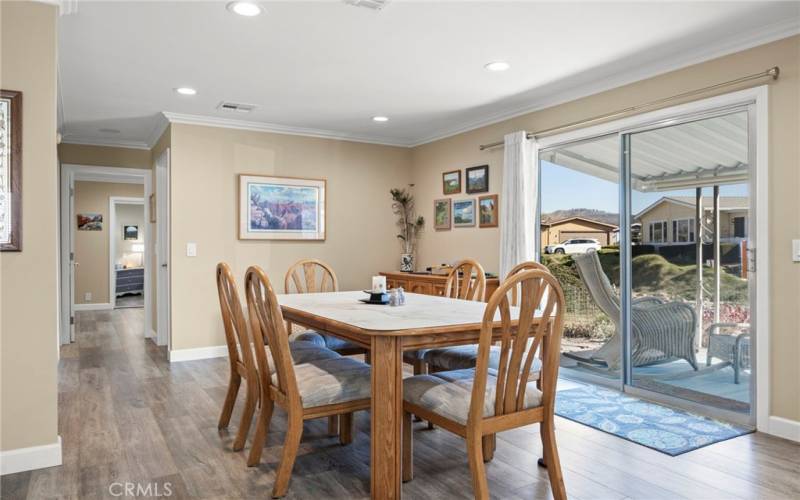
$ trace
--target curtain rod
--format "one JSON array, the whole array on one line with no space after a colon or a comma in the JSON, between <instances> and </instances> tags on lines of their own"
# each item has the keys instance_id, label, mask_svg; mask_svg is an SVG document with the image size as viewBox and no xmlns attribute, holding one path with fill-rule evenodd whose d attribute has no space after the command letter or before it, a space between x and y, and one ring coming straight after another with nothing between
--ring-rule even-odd
<instances>
[{"instance_id":1,"label":"curtain rod","mask_svg":"<svg viewBox=\"0 0 800 500\"><path fill-rule=\"evenodd\" d=\"M776 66L762 72L742 77L732 80L693 90L630 107L616 111L600 115L587 119L535 132L530 132L526 134L528 139L552 134L580 126L585 125L634 112L644 108L648 108L676 100L689 97L714 90L766 77L770 77L774 80L778 79L780 72L779 66ZM478 149L483 150L504 145L504 141L499 141L491 143L480 145Z\"/></svg>"}]
</instances>

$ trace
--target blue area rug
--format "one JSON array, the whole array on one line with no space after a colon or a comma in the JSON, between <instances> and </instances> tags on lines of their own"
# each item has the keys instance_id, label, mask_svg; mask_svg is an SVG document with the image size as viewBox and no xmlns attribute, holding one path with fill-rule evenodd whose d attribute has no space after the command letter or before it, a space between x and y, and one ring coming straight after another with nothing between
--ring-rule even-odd
<instances>
[{"instance_id":1,"label":"blue area rug","mask_svg":"<svg viewBox=\"0 0 800 500\"><path fill-rule=\"evenodd\" d=\"M653 449L671 456L676 456L712 444L753 432L753 430L642 400L617 391L590 385L557 392L555 413L560 416Z\"/></svg>"}]
</instances>

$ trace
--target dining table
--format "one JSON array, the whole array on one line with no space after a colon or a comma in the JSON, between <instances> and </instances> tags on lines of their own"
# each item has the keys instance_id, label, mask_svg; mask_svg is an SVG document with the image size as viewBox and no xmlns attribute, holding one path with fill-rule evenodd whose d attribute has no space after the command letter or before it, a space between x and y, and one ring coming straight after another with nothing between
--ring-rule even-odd
<instances>
[{"instance_id":1,"label":"dining table","mask_svg":"<svg viewBox=\"0 0 800 500\"><path fill-rule=\"evenodd\" d=\"M361 291L336 292L279 295L278 299L284 319L294 324L338 337L369 349L371 353L371 498L384 500L399 499L401 495L401 428L403 412L403 351L443 347L478 343L479 339L486 303L437 296L407 293L405 305L397 306L364 303L360 300L369 296ZM500 311L495 314L493 334L496 341L500 338ZM512 306L510 310L512 330L516 327L519 310ZM534 320L532 330L540 320Z\"/></svg>"}]
</instances>

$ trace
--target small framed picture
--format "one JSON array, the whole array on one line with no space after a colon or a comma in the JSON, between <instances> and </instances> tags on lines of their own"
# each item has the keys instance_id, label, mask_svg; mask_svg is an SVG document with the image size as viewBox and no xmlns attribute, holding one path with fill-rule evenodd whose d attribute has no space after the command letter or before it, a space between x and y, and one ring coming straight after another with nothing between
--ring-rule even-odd
<instances>
[{"instance_id":1,"label":"small framed picture","mask_svg":"<svg viewBox=\"0 0 800 500\"><path fill-rule=\"evenodd\" d=\"M460 169L455 171L447 172L443 173L443 195L456 194L461 193L461 173Z\"/></svg>"},{"instance_id":2,"label":"small framed picture","mask_svg":"<svg viewBox=\"0 0 800 500\"><path fill-rule=\"evenodd\" d=\"M489 191L489 165L483 165L466 169L466 192L469 194L484 193Z\"/></svg>"},{"instance_id":3,"label":"small framed picture","mask_svg":"<svg viewBox=\"0 0 800 500\"><path fill-rule=\"evenodd\" d=\"M451 215L452 201L449 197L445 199L440 199L434 200L434 230L451 230Z\"/></svg>"},{"instance_id":4,"label":"small framed picture","mask_svg":"<svg viewBox=\"0 0 800 500\"><path fill-rule=\"evenodd\" d=\"M103 223L103 215L99 213L81 213L77 215L77 229L81 231L101 231Z\"/></svg>"},{"instance_id":5,"label":"small framed picture","mask_svg":"<svg viewBox=\"0 0 800 500\"><path fill-rule=\"evenodd\" d=\"M471 227L475 226L475 199L462 199L453 201L453 225L456 227Z\"/></svg>"},{"instance_id":6,"label":"small framed picture","mask_svg":"<svg viewBox=\"0 0 800 500\"><path fill-rule=\"evenodd\" d=\"M498 194L490 195L478 197L479 227L483 228L496 227L498 226Z\"/></svg>"},{"instance_id":7,"label":"small framed picture","mask_svg":"<svg viewBox=\"0 0 800 500\"><path fill-rule=\"evenodd\" d=\"M135 241L139 239L138 234L139 234L138 225L123 225L123 239L127 241Z\"/></svg>"}]
</instances>

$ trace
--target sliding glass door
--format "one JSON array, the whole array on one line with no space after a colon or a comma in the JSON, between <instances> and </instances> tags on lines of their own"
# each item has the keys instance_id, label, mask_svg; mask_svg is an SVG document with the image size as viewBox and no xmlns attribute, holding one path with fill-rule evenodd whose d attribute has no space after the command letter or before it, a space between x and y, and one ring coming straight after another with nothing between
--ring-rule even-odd
<instances>
[{"instance_id":1,"label":"sliding glass door","mask_svg":"<svg viewBox=\"0 0 800 500\"><path fill-rule=\"evenodd\" d=\"M748 110L745 108L623 134L622 141L627 147L625 160L630 198L628 213L631 226L636 228L636 239L631 237L626 263L630 273L630 304L626 384L704 407L749 415L751 407L751 377L750 349L753 333L750 320L750 287L747 254L752 218L750 189L751 159Z\"/></svg>"},{"instance_id":2,"label":"sliding glass door","mask_svg":"<svg viewBox=\"0 0 800 500\"><path fill-rule=\"evenodd\" d=\"M562 283L567 301L560 376L611 386L715 416L720 416L746 423L753 423L755 333L750 313L755 296L750 255L756 231L753 199L755 152L754 104L664 120L546 147L540 151L540 241L542 260Z\"/></svg>"}]
</instances>

